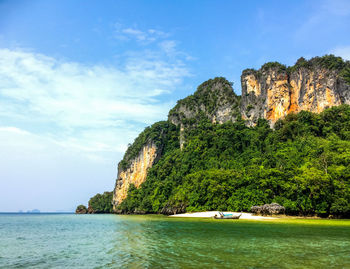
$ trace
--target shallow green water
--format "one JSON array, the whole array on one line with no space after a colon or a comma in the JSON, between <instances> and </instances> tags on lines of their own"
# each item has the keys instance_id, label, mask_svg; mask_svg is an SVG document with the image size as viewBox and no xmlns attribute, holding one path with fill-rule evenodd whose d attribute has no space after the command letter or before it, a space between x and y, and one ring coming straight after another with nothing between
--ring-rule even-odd
<instances>
[{"instance_id":1,"label":"shallow green water","mask_svg":"<svg viewBox=\"0 0 350 269\"><path fill-rule=\"evenodd\" d=\"M350 221L294 220L267 222L258 222L238 220L225 220L181 219L156 216L81 215L49 214L30 215L22 214L0 214L0 267L5 268L143 268L307 268L350 268Z\"/></svg>"}]
</instances>

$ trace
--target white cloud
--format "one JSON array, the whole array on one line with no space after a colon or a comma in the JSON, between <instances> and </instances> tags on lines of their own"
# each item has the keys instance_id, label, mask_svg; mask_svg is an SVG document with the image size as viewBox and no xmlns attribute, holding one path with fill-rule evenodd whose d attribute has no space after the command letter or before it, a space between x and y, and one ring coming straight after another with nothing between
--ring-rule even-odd
<instances>
[{"instance_id":1,"label":"white cloud","mask_svg":"<svg viewBox=\"0 0 350 269\"><path fill-rule=\"evenodd\" d=\"M142 44L148 44L160 40L158 39L163 39L169 36L169 34L162 31L157 30L153 29L149 29L141 30L137 27L125 27L122 25L118 23L117 22L114 26L115 30L114 37L117 39L126 41L135 40Z\"/></svg>"},{"instance_id":2,"label":"white cloud","mask_svg":"<svg viewBox=\"0 0 350 269\"><path fill-rule=\"evenodd\" d=\"M172 40L166 40L162 42L159 45L160 47L165 53L170 54L174 54L176 51L176 42Z\"/></svg>"},{"instance_id":3,"label":"white cloud","mask_svg":"<svg viewBox=\"0 0 350 269\"><path fill-rule=\"evenodd\" d=\"M0 192L0 203L4 211L37 208L50 211L57 209L73 210L72 205L84 203L97 192L112 190L118 162L122 157L127 147L146 126L160 120L166 120L169 109L175 104L170 94L181 85L184 78L190 75L185 62L191 57L177 50L175 41L167 41L168 34L154 29L141 30L136 27L126 27L116 26L116 38L136 42L144 47L141 51L128 51L114 57L117 62L115 66L99 64L85 64L52 57L25 49L14 49L0 48L0 180L6 181Z\"/></svg>"},{"instance_id":4,"label":"white cloud","mask_svg":"<svg viewBox=\"0 0 350 269\"><path fill-rule=\"evenodd\" d=\"M142 57L130 56L125 63L117 68L109 66L97 65L85 65L78 63L60 60L40 54L18 50L0 49L0 124L22 129L41 136L51 139L62 146L100 158L110 156L108 152L121 153L143 127L161 119L166 119L167 112L173 103L165 100L165 94L169 93L189 74L184 64L180 61L172 62L155 54L146 54Z\"/></svg>"},{"instance_id":5,"label":"white cloud","mask_svg":"<svg viewBox=\"0 0 350 269\"><path fill-rule=\"evenodd\" d=\"M350 46L339 46L341 47L337 47L332 50L331 51L330 53L334 54L334 55L342 57L345 60L349 60L350 62Z\"/></svg>"},{"instance_id":6,"label":"white cloud","mask_svg":"<svg viewBox=\"0 0 350 269\"><path fill-rule=\"evenodd\" d=\"M89 65L58 59L34 52L21 50L0 49L0 180L4 180L0 193L1 210L6 211L26 210L36 208L46 211L53 211L57 209L74 210L75 205L87 202L89 198L98 192L112 190L117 172L116 168L127 147L145 126L166 118L168 111L174 104L170 101L169 95L189 73L184 63L178 58L166 57L163 52L147 51L124 55L124 61L118 64L118 68L104 65Z\"/></svg>"}]
</instances>

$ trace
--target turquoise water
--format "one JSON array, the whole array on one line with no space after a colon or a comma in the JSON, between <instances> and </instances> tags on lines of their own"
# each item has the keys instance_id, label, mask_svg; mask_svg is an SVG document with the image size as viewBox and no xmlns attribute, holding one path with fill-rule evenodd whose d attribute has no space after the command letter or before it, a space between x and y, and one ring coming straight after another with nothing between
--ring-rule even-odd
<instances>
[{"instance_id":1,"label":"turquoise water","mask_svg":"<svg viewBox=\"0 0 350 269\"><path fill-rule=\"evenodd\" d=\"M64 214L39 214L35 215L19 214L0 214L0 268L7 268L197 268L350 268L350 221L324 221L320 220L273 222L260 222L237 220L224 220L182 219L157 216L82 215Z\"/></svg>"}]
</instances>

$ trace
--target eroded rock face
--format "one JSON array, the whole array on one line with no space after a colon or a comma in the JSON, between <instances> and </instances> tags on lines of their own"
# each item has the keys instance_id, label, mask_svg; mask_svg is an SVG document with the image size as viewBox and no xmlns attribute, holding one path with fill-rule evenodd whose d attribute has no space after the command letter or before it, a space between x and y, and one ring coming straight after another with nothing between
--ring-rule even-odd
<instances>
[{"instance_id":1,"label":"eroded rock face","mask_svg":"<svg viewBox=\"0 0 350 269\"><path fill-rule=\"evenodd\" d=\"M260 118L269 120L272 128L277 120L283 118L290 113L295 113L305 110L318 113L329 107L345 104L350 104L350 63L333 56L326 56L322 57L316 57L307 61L301 57L293 67L287 67L278 63L267 63L258 70L250 69L243 71L241 78L242 90L242 96L238 96L233 92L232 83L221 77L208 80L200 85L195 93L177 102L176 106L169 112L168 122L178 126L180 146L181 150L185 145L187 131L197 127L200 122L220 124L230 121L234 122L242 117L248 126L254 126ZM146 179L148 170L161 155L163 142L158 138L158 145L160 149L152 142L146 143L143 139L131 156L128 152L124 155L123 165L119 165L117 179L113 197L114 210L126 197L131 183L138 188ZM177 206L167 205L163 210L164 214L184 211L183 205ZM341 72L348 68L347 83ZM161 135L164 131L160 129L155 132ZM138 151L138 156L134 157Z\"/></svg>"},{"instance_id":2,"label":"eroded rock face","mask_svg":"<svg viewBox=\"0 0 350 269\"><path fill-rule=\"evenodd\" d=\"M285 212L285 208L282 206L276 203L270 203L272 204L267 204L260 206L252 206L251 208L251 212L255 214L262 215L271 215L284 214Z\"/></svg>"},{"instance_id":3,"label":"eroded rock face","mask_svg":"<svg viewBox=\"0 0 350 269\"><path fill-rule=\"evenodd\" d=\"M180 127L180 147L182 148L185 142L185 138L184 131L189 128L195 127L198 122L203 119L208 120L213 123L221 124L230 121L234 122L240 114L240 97L235 94L232 87L232 84L224 78L219 77L217 78L208 80L200 85L195 93L183 99L178 101L176 106L169 112L168 120L175 125Z\"/></svg>"},{"instance_id":4,"label":"eroded rock face","mask_svg":"<svg viewBox=\"0 0 350 269\"><path fill-rule=\"evenodd\" d=\"M185 203L175 204L168 203L162 208L161 213L164 215L171 215L185 213L187 205Z\"/></svg>"},{"instance_id":5,"label":"eroded rock face","mask_svg":"<svg viewBox=\"0 0 350 269\"><path fill-rule=\"evenodd\" d=\"M180 125L184 120L188 121L192 119L198 120L198 117L204 117L208 119L213 123L223 123L229 121L234 121L239 113L239 97L234 92L231 83L224 78L218 77L220 78L211 79L203 83L199 86L194 94L178 101L177 105L169 112L169 121L176 125Z\"/></svg>"},{"instance_id":6,"label":"eroded rock face","mask_svg":"<svg viewBox=\"0 0 350 269\"><path fill-rule=\"evenodd\" d=\"M276 68L261 69L257 71L253 70L244 71L241 77L242 89L242 96L241 109L242 117L247 121L248 125L253 126L259 118L264 118L270 121L272 127L278 119L285 117L288 113L296 113L305 110L317 113L321 113L324 109L342 104L350 104L350 86L339 76L339 72L334 71L324 68L298 68L289 73L285 70L275 67Z\"/></svg>"},{"instance_id":7,"label":"eroded rock face","mask_svg":"<svg viewBox=\"0 0 350 269\"><path fill-rule=\"evenodd\" d=\"M134 184L137 189L146 179L147 175L147 170L153 165L159 154L159 151L157 147L152 141L143 146L137 157L131 161L130 165L127 169L123 170L119 167L118 172L118 178L117 178L113 196L113 207L116 211L116 206L120 204L127 196L130 184Z\"/></svg>"},{"instance_id":8,"label":"eroded rock face","mask_svg":"<svg viewBox=\"0 0 350 269\"><path fill-rule=\"evenodd\" d=\"M314 70L309 70L302 68L290 74L290 83L292 91L292 98L289 112L299 112L302 110L307 110L316 113L321 113L324 109L344 103L349 104L350 99L346 94L350 89L347 85L343 84L341 80L336 72L324 69Z\"/></svg>"}]
</instances>

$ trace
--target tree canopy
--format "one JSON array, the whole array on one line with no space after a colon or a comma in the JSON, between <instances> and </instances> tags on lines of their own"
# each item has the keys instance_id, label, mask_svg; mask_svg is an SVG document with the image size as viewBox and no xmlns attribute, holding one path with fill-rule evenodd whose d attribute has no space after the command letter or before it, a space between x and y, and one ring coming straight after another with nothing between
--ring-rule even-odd
<instances>
[{"instance_id":1,"label":"tree canopy","mask_svg":"<svg viewBox=\"0 0 350 269\"><path fill-rule=\"evenodd\" d=\"M99 193L92 197L89 201L88 212L91 213L111 213L113 212L112 201L113 193L111 192L104 192L103 194L99 194Z\"/></svg>"}]
</instances>

